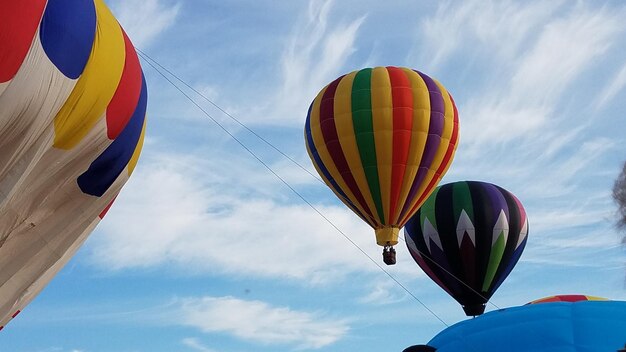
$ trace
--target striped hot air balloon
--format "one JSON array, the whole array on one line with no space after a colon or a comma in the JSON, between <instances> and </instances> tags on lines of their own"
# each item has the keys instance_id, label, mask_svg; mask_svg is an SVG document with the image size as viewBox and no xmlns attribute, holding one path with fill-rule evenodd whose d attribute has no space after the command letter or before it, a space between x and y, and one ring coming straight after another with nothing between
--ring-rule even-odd
<instances>
[{"instance_id":1,"label":"striped hot air balloon","mask_svg":"<svg viewBox=\"0 0 626 352\"><path fill-rule=\"evenodd\" d=\"M528 231L528 220L523 206L514 195L502 188L489 183L473 181L462 181L443 185L437 188L413 217L408 222L405 229L405 237L408 249L415 260L428 276L460 303L468 316L480 315L484 312L485 304L509 274L519 259L526 244Z\"/></svg>"},{"instance_id":2,"label":"striped hot air balloon","mask_svg":"<svg viewBox=\"0 0 626 352\"><path fill-rule=\"evenodd\" d=\"M35 297L72 256L104 215L135 167L143 142L147 95L146 85L137 55L131 42L102 0L28 0L28 1L0 1L0 327L4 325Z\"/></svg>"},{"instance_id":3,"label":"striped hot air balloon","mask_svg":"<svg viewBox=\"0 0 626 352\"><path fill-rule=\"evenodd\" d=\"M340 200L374 229L377 243L387 249L398 243L398 232L432 192L451 164L459 137L458 115L452 97L439 82L420 72L406 68L394 67L378 67L364 69L341 76L321 90L310 106L305 127L305 140L308 153L316 169L324 181Z\"/></svg>"}]
</instances>

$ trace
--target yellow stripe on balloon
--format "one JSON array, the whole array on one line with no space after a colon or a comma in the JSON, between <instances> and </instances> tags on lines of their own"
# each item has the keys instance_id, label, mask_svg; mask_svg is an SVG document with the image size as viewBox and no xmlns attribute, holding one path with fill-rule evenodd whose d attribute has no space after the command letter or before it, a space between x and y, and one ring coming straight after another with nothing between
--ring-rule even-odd
<instances>
[{"instance_id":1,"label":"yellow stripe on balloon","mask_svg":"<svg viewBox=\"0 0 626 352\"><path fill-rule=\"evenodd\" d=\"M403 68L412 88L413 98L413 122L410 145L409 154L406 167L396 212L398 218L393 220L396 224L399 220L405 217L406 213L401 213L403 207L407 201L412 202L411 206L418 201L419 194L412 200L407 200L408 195L413 181L418 171L421 161L428 134L430 119L430 110L431 110L429 93L425 82L417 72L406 68ZM406 211L411 209L410 207Z\"/></svg>"},{"instance_id":2,"label":"yellow stripe on balloon","mask_svg":"<svg viewBox=\"0 0 626 352\"><path fill-rule=\"evenodd\" d=\"M345 76L344 76L337 86L334 98L334 106L335 124L340 144L347 163L361 193L366 202L368 207L376 222L382 222L377 213L374 201L369 188L360 156L355 134L354 129L352 111L352 87L357 71L355 71Z\"/></svg>"},{"instance_id":3,"label":"yellow stripe on balloon","mask_svg":"<svg viewBox=\"0 0 626 352\"><path fill-rule=\"evenodd\" d=\"M372 70L371 87L371 94L372 112L374 125L373 125L379 180L384 216L387 224L390 216L390 202L393 148L393 105L390 79L386 67L377 67Z\"/></svg>"},{"instance_id":4,"label":"yellow stripe on balloon","mask_svg":"<svg viewBox=\"0 0 626 352\"><path fill-rule=\"evenodd\" d=\"M54 119L55 136L53 147L68 150L74 148L88 133L96 124L99 118L103 116L106 108L113 96L119 83L123 70L125 58L125 47L124 40L120 26L102 0L95 0L96 14L97 18L96 33L90 56L84 71L70 95Z\"/></svg>"},{"instance_id":5,"label":"yellow stripe on balloon","mask_svg":"<svg viewBox=\"0 0 626 352\"><path fill-rule=\"evenodd\" d=\"M342 202L348 206L350 202L365 216L367 216L367 212L362 208L354 195L347 185L334 162L326 146L324 138L322 133L320 121L320 107L322 98L328 87L327 85L318 95L315 99L312 106L310 117L311 135L321 161L326 168L328 172L340 188L349 199L343 199L343 197L336 192L335 193ZM328 180L324 179L325 182L329 188L333 189L333 185ZM372 220L367 220L365 221L371 224Z\"/></svg>"},{"instance_id":6,"label":"yellow stripe on balloon","mask_svg":"<svg viewBox=\"0 0 626 352\"><path fill-rule=\"evenodd\" d=\"M136 166L141 152L143 147L144 141L147 122L147 118L145 116L144 119L141 133L138 141L132 156L131 157L128 164L128 175L130 176L134 170Z\"/></svg>"}]
</instances>

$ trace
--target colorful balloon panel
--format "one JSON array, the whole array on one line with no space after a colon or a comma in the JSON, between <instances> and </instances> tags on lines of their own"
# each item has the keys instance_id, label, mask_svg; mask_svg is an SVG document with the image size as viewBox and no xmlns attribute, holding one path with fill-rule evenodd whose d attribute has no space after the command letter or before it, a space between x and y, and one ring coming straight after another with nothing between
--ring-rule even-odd
<instances>
[{"instance_id":1,"label":"colorful balloon panel","mask_svg":"<svg viewBox=\"0 0 626 352\"><path fill-rule=\"evenodd\" d=\"M489 183L473 181L461 181L440 186L430 196L414 216L410 219L405 228L405 237L408 249L412 256L425 273L462 305L467 315L480 315L484 310L485 304L509 274L519 259L526 243L528 231L528 222L524 208L514 195L500 187Z\"/></svg>"},{"instance_id":2,"label":"colorful balloon panel","mask_svg":"<svg viewBox=\"0 0 626 352\"><path fill-rule=\"evenodd\" d=\"M434 337L428 344L438 352L478 351L485 352L498 352L502 351L519 352L531 351L544 352L552 351L567 352L600 352L621 350L626 344L626 302L622 301L593 301L561 302L553 302L508 308L490 312L479 317L461 322L447 328Z\"/></svg>"},{"instance_id":3,"label":"colorful balloon panel","mask_svg":"<svg viewBox=\"0 0 626 352\"><path fill-rule=\"evenodd\" d=\"M573 302L593 300L598 301L604 301L609 299L600 297L584 295L557 295L534 300L526 304L550 303L548 302Z\"/></svg>"},{"instance_id":4,"label":"colorful balloon panel","mask_svg":"<svg viewBox=\"0 0 626 352\"><path fill-rule=\"evenodd\" d=\"M46 0L33 0L29 1L6 1L0 2L0 41L3 45L0 48L0 85L10 80L17 72L27 54L34 36L37 29L46 4Z\"/></svg>"},{"instance_id":5,"label":"colorful balloon panel","mask_svg":"<svg viewBox=\"0 0 626 352\"><path fill-rule=\"evenodd\" d=\"M309 155L318 173L339 199L376 230L378 245L396 245L398 231L432 191L451 163L458 140L458 114L451 96L440 83L420 72L400 67L377 67L359 70L340 77L322 89L312 103L305 123L305 141Z\"/></svg>"},{"instance_id":6,"label":"colorful balloon panel","mask_svg":"<svg viewBox=\"0 0 626 352\"><path fill-rule=\"evenodd\" d=\"M106 213L134 169L142 147L146 123L147 88L137 55L131 42L102 0L3 1L0 8L0 327L4 325L33 299L73 255Z\"/></svg>"}]
</instances>

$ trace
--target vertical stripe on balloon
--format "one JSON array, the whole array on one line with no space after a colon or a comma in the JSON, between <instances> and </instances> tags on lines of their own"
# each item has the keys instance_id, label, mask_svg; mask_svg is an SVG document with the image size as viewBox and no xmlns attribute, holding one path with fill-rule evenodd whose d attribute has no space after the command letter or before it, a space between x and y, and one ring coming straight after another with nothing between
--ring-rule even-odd
<instances>
[{"instance_id":1,"label":"vertical stripe on balloon","mask_svg":"<svg viewBox=\"0 0 626 352\"><path fill-rule=\"evenodd\" d=\"M316 169L330 189L335 193L340 200L371 226L375 226L375 222L360 209L354 202L352 195L335 168L328 151L325 145L320 124L320 102L328 87L325 87L314 100L309 109L306 126L307 145L307 149L314 162Z\"/></svg>"},{"instance_id":2,"label":"vertical stripe on balloon","mask_svg":"<svg viewBox=\"0 0 626 352\"><path fill-rule=\"evenodd\" d=\"M129 176L131 176L138 162L138 160L142 150L145 138L146 129L147 123L147 119L148 118L144 117L140 136L133 153L128 163L127 170Z\"/></svg>"},{"instance_id":3,"label":"vertical stripe on balloon","mask_svg":"<svg viewBox=\"0 0 626 352\"><path fill-rule=\"evenodd\" d=\"M368 185L363 165L360 158L352 115L352 91L354 80L357 73L356 71L343 77L337 86L334 96L334 120L339 142L349 168L360 192L362 194L370 213L376 218L376 221L380 221L376 216L376 207Z\"/></svg>"},{"instance_id":4,"label":"vertical stripe on balloon","mask_svg":"<svg viewBox=\"0 0 626 352\"><path fill-rule=\"evenodd\" d=\"M427 200L420 209L419 216L419 222L416 228L423 227L428 219L433 226L437 226L437 222L435 209L436 203L437 195L440 189L441 188L437 188L433 193Z\"/></svg>"},{"instance_id":5,"label":"vertical stripe on balloon","mask_svg":"<svg viewBox=\"0 0 626 352\"><path fill-rule=\"evenodd\" d=\"M393 113L393 146L392 167L390 197L390 223L397 223L399 215L401 211L400 194L403 184L409 156L409 150L411 143L413 124L413 97L410 82L402 70L394 67L390 67L386 69L388 70L391 86Z\"/></svg>"},{"instance_id":6,"label":"vertical stripe on balloon","mask_svg":"<svg viewBox=\"0 0 626 352\"><path fill-rule=\"evenodd\" d=\"M97 29L92 52L87 64L74 89L57 115L54 120L55 134L54 147L67 150L74 148L88 133L95 125L104 112L112 98L120 81L125 62L125 44L120 26L102 0L95 0L97 20Z\"/></svg>"},{"instance_id":7,"label":"vertical stripe on balloon","mask_svg":"<svg viewBox=\"0 0 626 352\"><path fill-rule=\"evenodd\" d=\"M125 60L123 72L118 86L106 110L107 134L108 138L112 140L116 138L122 131L135 111L140 95L142 87L142 72L136 52L130 40L122 29L125 46Z\"/></svg>"},{"instance_id":8,"label":"vertical stripe on balloon","mask_svg":"<svg viewBox=\"0 0 626 352\"><path fill-rule=\"evenodd\" d=\"M443 130L445 109L445 105L442 94L435 82L431 78L424 74L417 72L425 82L429 92L429 98L431 106L429 120L430 120L428 134L423 154L416 177L411 186L408 198L415 201L404 205L403 212L410 216L419 205L420 196L428 196L423 191L426 187L435 173L430 169L438 149L441 143L441 134Z\"/></svg>"},{"instance_id":9,"label":"vertical stripe on balloon","mask_svg":"<svg viewBox=\"0 0 626 352\"><path fill-rule=\"evenodd\" d=\"M421 186L416 194L419 195L416 200L413 206L407 210L407 214L401 221L406 222L409 216L417 210L437 185L451 164L458 138L458 115L453 101L450 95L440 83L435 80L430 79L437 88L443 100L443 118L439 140L435 153L432 159ZM429 134L429 138L434 137Z\"/></svg>"},{"instance_id":10,"label":"vertical stripe on balloon","mask_svg":"<svg viewBox=\"0 0 626 352\"><path fill-rule=\"evenodd\" d=\"M351 200L360 209L362 209L364 214L371 215L364 198L360 191L352 174L340 144L335 123L334 104L334 96L339 82L344 77L340 77L331 83L327 88L321 99L319 111L320 126L323 140L336 171L345 184L352 195Z\"/></svg>"},{"instance_id":11,"label":"vertical stripe on balloon","mask_svg":"<svg viewBox=\"0 0 626 352\"><path fill-rule=\"evenodd\" d=\"M456 231L457 237L457 244L459 248L460 255L462 262L462 269L465 275L465 280L472 286L476 286L476 248L475 227L473 222L474 216L474 211L472 205L470 189L466 182L453 183L452 192L452 205L454 218L458 220Z\"/></svg>"},{"instance_id":12,"label":"vertical stripe on balloon","mask_svg":"<svg viewBox=\"0 0 626 352\"><path fill-rule=\"evenodd\" d=\"M502 262L508 235L508 224L504 210L501 210L499 214L493 230L493 237L490 256L485 279L483 283L482 290L487 291L491 285L495 277L497 271Z\"/></svg>"},{"instance_id":13,"label":"vertical stripe on balloon","mask_svg":"<svg viewBox=\"0 0 626 352\"><path fill-rule=\"evenodd\" d=\"M424 81L418 73L413 70L403 68L404 73L411 83L413 98L413 125L408 158L399 203L400 211L398 223L402 226L408 219L408 210L405 204L414 204L417 200L415 196L409 199L409 192L418 171L423 155L424 148L427 139L430 122L430 101L428 89Z\"/></svg>"},{"instance_id":14,"label":"vertical stripe on balloon","mask_svg":"<svg viewBox=\"0 0 626 352\"><path fill-rule=\"evenodd\" d=\"M99 218L102 219L105 217L108 212L115 201L117 197L118 196L115 196L102 211L99 215Z\"/></svg>"},{"instance_id":15,"label":"vertical stripe on balloon","mask_svg":"<svg viewBox=\"0 0 626 352\"><path fill-rule=\"evenodd\" d=\"M375 204L377 217L381 224L385 222L384 214L383 210L377 165L376 148L374 137L374 130L371 100L371 79L372 69L364 69L357 72L354 79L351 98L352 102L352 116L355 136L357 143L361 162L367 179L369 190Z\"/></svg>"},{"instance_id":16,"label":"vertical stripe on balloon","mask_svg":"<svg viewBox=\"0 0 626 352\"><path fill-rule=\"evenodd\" d=\"M389 222L390 216L390 196L393 152L393 104L391 92L391 83L386 68L382 67L377 67L372 70L371 83L371 101L373 120L374 139L376 147L376 153L379 181L383 208L384 222Z\"/></svg>"},{"instance_id":17,"label":"vertical stripe on balloon","mask_svg":"<svg viewBox=\"0 0 626 352\"><path fill-rule=\"evenodd\" d=\"M6 82L12 79L18 71L26 56L32 43L43 13L46 4L46 0L10 1L0 1L0 44L0 79L0 83Z\"/></svg>"}]
</instances>

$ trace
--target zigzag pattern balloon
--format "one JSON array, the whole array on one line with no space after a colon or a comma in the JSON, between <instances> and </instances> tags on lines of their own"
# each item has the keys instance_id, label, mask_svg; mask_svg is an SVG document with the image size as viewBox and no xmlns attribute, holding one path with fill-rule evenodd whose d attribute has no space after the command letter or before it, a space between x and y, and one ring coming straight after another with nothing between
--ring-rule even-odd
<instances>
[{"instance_id":1,"label":"zigzag pattern balloon","mask_svg":"<svg viewBox=\"0 0 626 352\"><path fill-rule=\"evenodd\" d=\"M514 195L500 187L489 183L473 181L463 181L444 185L437 188L413 217L408 222L405 229L405 237L408 249L419 266L441 287L462 305L467 315L478 315L483 313L486 303L517 263L526 244L528 231L528 222L524 208L520 202Z\"/></svg>"}]
</instances>

